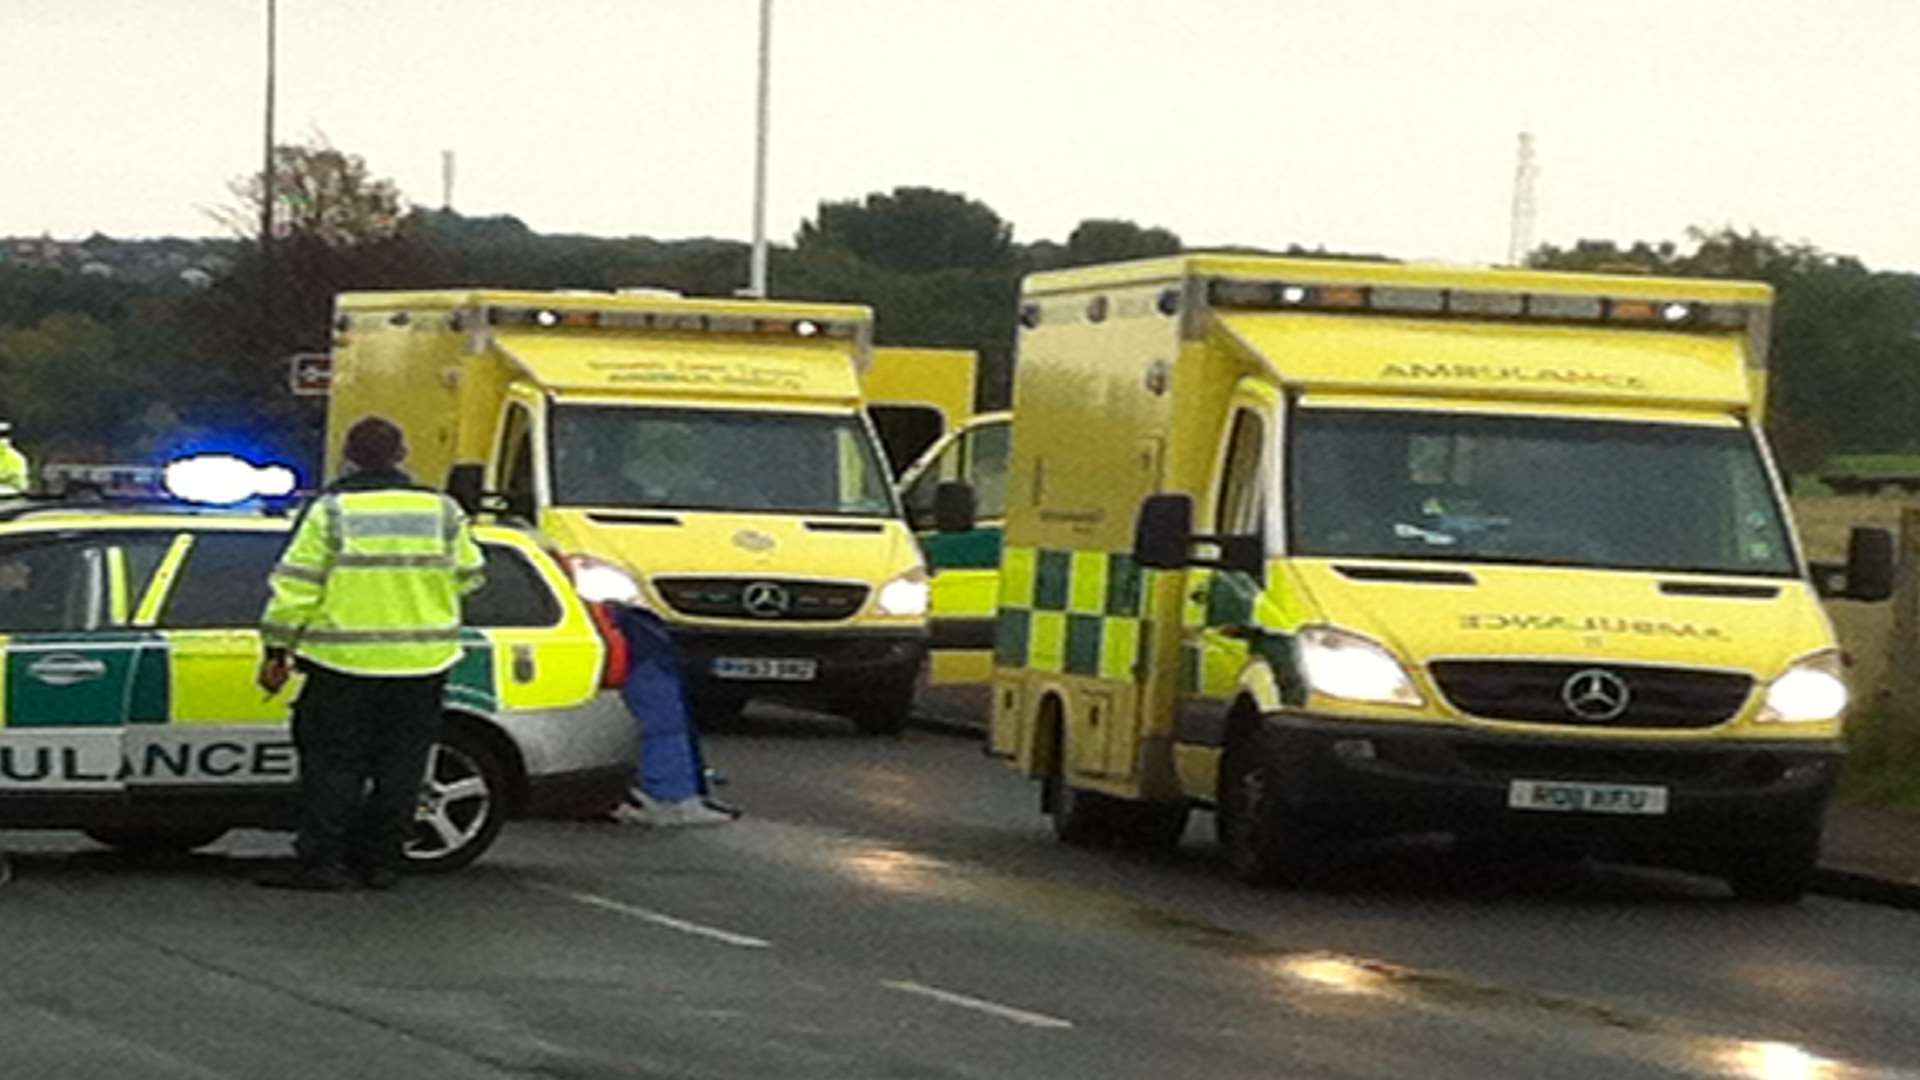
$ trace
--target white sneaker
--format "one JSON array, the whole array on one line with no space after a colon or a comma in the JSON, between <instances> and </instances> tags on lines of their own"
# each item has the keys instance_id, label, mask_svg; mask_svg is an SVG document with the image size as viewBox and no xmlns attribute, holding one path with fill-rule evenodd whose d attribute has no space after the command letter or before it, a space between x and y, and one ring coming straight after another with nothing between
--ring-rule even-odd
<instances>
[{"instance_id":1,"label":"white sneaker","mask_svg":"<svg viewBox=\"0 0 1920 1080\"><path fill-rule=\"evenodd\" d=\"M654 823L646 810L629 802L623 802L602 815L600 820L616 825L645 827Z\"/></svg>"},{"instance_id":2,"label":"white sneaker","mask_svg":"<svg viewBox=\"0 0 1920 1080\"><path fill-rule=\"evenodd\" d=\"M689 827L727 824L735 820L735 816L709 807L697 796L674 802L664 802L641 796L642 813L649 824L658 827Z\"/></svg>"}]
</instances>

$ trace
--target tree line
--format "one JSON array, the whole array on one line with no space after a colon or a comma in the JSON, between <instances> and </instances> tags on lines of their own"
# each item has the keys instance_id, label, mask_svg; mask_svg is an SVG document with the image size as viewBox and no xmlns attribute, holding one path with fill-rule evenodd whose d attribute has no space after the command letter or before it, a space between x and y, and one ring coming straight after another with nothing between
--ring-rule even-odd
<instances>
[{"instance_id":1,"label":"tree line","mask_svg":"<svg viewBox=\"0 0 1920 1080\"><path fill-rule=\"evenodd\" d=\"M474 286L538 289L655 286L695 296L731 296L747 280L748 245L721 239L667 240L540 234L512 216L479 217L409 206L390 182L372 176L361 159L317 140L276 149L274 236L266 259L256 238L264 188L258 175L237 180L223 221L246 243L224 242L224 271L209 282L132 281L0 263L0 413L15 422L20 441L41 460L142 461L215 445L290 461L311 474L318 464L322 404L287 390L286 356L327 348L332 297L348 290ZM770 249L771 292L782 298L865 303L874 309L879 343L971 348L982 356L981 408L1005 407L1009 400L1019 280L1031 271L1182 252L1183 240L1169 230L1116 219L1085 219L1063 241L1016 242L1011 225L987 205L962 194L923 187L903 187L854 199L822 202L791 240ZM1870 271L1856 259L1767 236L1726 230L1692 233L1687 244L1584 240L1566 249L1543 246L1528 259L1536 267L1760 279L1777 288L1769 428L1789 468L1804 472L1833 452L1920 450L1912 418L1920 406L1920 277ZM1279 253L1348 257L1295 247Z\"/></svg>"}]
</instances>

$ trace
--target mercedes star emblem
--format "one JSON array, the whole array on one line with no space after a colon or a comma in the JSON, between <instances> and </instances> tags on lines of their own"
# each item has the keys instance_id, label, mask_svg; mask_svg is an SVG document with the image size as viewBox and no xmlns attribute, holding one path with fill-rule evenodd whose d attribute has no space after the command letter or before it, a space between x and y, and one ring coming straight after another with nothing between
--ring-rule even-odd
<instances>
[{"instance_id":1,"label":"mercedes star emblem","mask_svg":"<svg viewBox=\"0 0 1920 1080\"><path fill-rule=\"evenodd\" d=\"M1561 696L1564 705L1573 716L1588 721L1610 721L1619 717L1628 709L1632 694L1624 680L1612 672L1600 669L1585 669L1572 674L1563 685Z\"/></svg>"},{"instance_id":2,"label":"mercedes star emblem","mask_svg":"<svg viewBox=\"0 0 1920 1080\"><path fill-rule=\"evenodd\" d=\"M742 592L742 606L749 614L764 618L777 618L787 613L791 600L785 588L775 582L762 582L749 583Z\"/></svg>"}]
</instances>

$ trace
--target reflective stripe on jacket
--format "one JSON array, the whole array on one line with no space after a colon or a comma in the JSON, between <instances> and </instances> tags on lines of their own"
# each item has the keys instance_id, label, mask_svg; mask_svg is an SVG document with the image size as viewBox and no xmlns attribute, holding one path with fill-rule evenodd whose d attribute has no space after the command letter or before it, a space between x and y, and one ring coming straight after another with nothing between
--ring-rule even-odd
<instances>
[{"instance_id":1,"label":"reflective stripe on jacket","mask_svg":"<svg viewBox=\"0 0 1920 1080\"><path fill-rule=\"evenodd\" d=\"M450 668L460 657L461 597L483 581L483 557L464 514L450 498L434 492L410 489L338 490L322 496L308 509L270 578L272 596L262 620L264 644L288 648L313 663L346 673L385 676L425 675Z\"/></svg>"}]
</instances>

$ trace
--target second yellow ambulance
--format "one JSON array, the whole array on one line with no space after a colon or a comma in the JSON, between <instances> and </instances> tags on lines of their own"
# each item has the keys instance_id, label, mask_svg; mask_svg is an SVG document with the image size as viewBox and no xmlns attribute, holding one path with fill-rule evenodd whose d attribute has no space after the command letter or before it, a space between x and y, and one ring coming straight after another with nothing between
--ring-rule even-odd
<instances>
[{"instance_id":1,"label":"second yellow ambulance","mask_svg":"<svg viewBox=\"0 0 1920 1080\"><path fill-rule=\"evenodd\" d=\"M1167 843L1180 837L1191 806L1212 807L1236 873L1252 881L1296 876L1337 840L1404 831L1521 837L1558 848L1680 863L1723 876L1742 897L1784 901L1804 891L1816 862L1822 814L1840 767L1847 688L1821 595L1871 601L1890 589L1891 541L1883 531L1857 529L1848 566L1810 566L1798 547L1762 430L1771 291L1754 283L1202 255L1036 274L1024 283L995 648L991 749L1037 779L1063 840Z\"/></svg>"}]
</instances>

